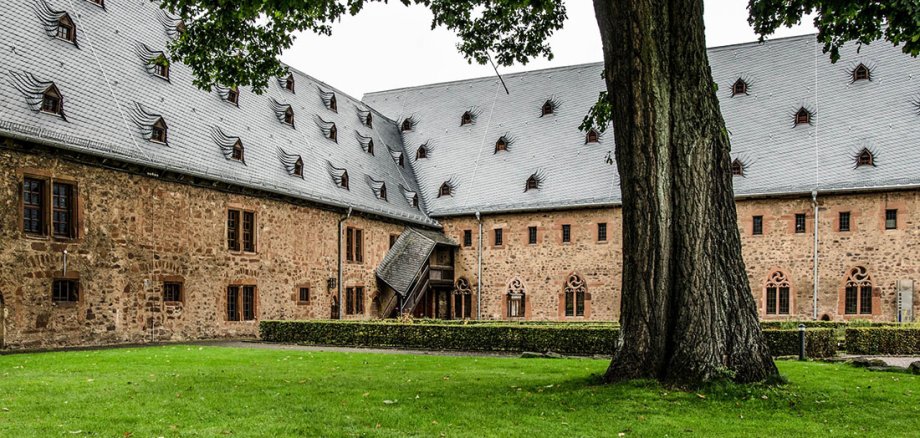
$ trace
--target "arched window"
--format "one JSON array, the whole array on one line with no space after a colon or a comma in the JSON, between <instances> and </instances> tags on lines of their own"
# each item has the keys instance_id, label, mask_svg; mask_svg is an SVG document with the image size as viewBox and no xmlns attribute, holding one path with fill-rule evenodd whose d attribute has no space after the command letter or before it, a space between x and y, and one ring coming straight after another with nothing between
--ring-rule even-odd
<instances>
[{"instance_id":1,"label":"arched window","mask_svg":"<svg viewBox=\"0 0 920 438\"><path fill-rule=\"evenodd\" d=\"M302 158L298 158L294 165L293 172L294 176L303 176L303 162Z\"/></svg>"},{"instance_id":2,"label":"arched window","mask_svg":"<svg viewBox=\"0 0 920 438\"><path fill-rule=\"evenodd\" d=\"M732 86L732 96L748 94L748 85L743 79L739 78Z\"/></svg>"},{"instance_id":3,"label":"arched window","mask_svg":"<svg viewBox=\"0 0 920 438\"><path fill-rule=\"evenodd\" d=\"M598 132L594 129L591 129L587 132L585 140L585 144L594 143L598 143L599 141L599 136Z\"/></svg>"},{"instance_id":4,"label":"arched window","mask_svg":"<svg viewBox=\"0 0 920 438\"><path fill-rule=\"evenodd\" d=\"M234 144L232 150L231 159L239 161L244 161L244 148L242 144L241 140L237 140Z\"/></svg>"},{"instance_id":5,"label":"arched window","mask_svg":"<svg viewBox=\"0 0 920 438\"><path fill-rule=\"evenodd\" d=\"M418 148L416 158L419 159L424 159L428 157L428 151L426 147L427 146L423 144Z\"/></svg>"},{"instance_id":6,"label":"arched window","mask_svg":"<svg viewBox=\"0 0 920 438\"><path fill-rule=\"evenodd\" d=\"M576 274L571 274L567 280L565 285L564 292L565 316L570 317L579 317L584 316L585 311L586 283L582 278Z\"/></svg>"},{"instance_id":7,"label":"arched window","mask_svg":"<svg viewBox=\"0 0 920 438\"><path fill-rule=\"evenodd\" d=\"M861 63L853 70L852 74L852 78L853 82L861 80L870 80L870 71L868 67Z\"/></svg>"},{"instance_id":8,"label":"arched window","mask_svg":"<svg viewBox=\"0 0 920 438\"><path fill-rule=\"evenodd\" d=\"M744 176L744 166L739 159L735 159L731 164L731 172L733 176Z\"/></svg>"},{"instance_id":9,"label":"arched window","mask_svg":"<svg viewBox=\"0 0 920 438\"><path fill-rule=\"evenodd\" d=\"M467 112L464 112L461 118L461 126L467 125L473 123L473 117L471 112L469 111L465 111Z\"/></svg>"},{"instance_id":10,"label":"arched window","mask_svg":"<svg viewBox=\"0 0 920 438\"><path fill-rule=\"evenodd\" d=\"M506 151L508 150L508 143L504 136L502 136L496 141L495 148L495 152Z\"/></svg>"},{"instance_id":11,"label":"arched window","mask_svg":"<svg viewBox=\"0 0 920 438\"><path fill-rule=\"evenodd\" d=\"M156 142L163 143L167 143L167 137L168 129L163 118L159 118L151 127L151 135L150 140Z\"/></svg>"},{"instance_id":12,"label":"arched window","mask_svg":"<svg viewBox=\"0 0 920 438\"><path fill-rule=\"evenodd\" d=\"M329 129L329 139L334 141L337 142L337 129L335 125L333 123Z\"/></svg>"},{"instance_id":13,"label":"arched window","mask_svg":"<svg viewBox=\"0 0 920 438\"><path fill-rule=\"evenodd\" d=\"M536 175L532 175L526 180L525 192L530 190L534 190L539 189L539 181Z\"/></svg>"},{"instance_id":14,"label":"arched window","mask_svg":"<svg viewBox=\"0 0 920 438\"><path fill-rule=\"evenodd\" d=\"M347 171L344 171L340 179L340 185L342 188L349 189L349 177Z\"/></svg>"},{"instance_id":15,"label":"arched window","mask_svg":"<svg viewBox=\"0 0 920 438\"><path fill-rule=\"evenodd\" d=\"M519 278L514 278L509 282L506 295L507 305L507 317L512 318L524 318L526 315L526 291L523 283Z\"/></svg>"},{"instance_id":16,"label":"arched window","mask_svg":"<svg viewBox=\"0 0 920 438\"><path fill-rule=\"evenodd\" d=\"M545 116L554 113L554 109L555 109L553 104L552 101L548 100L542 105L541 110L541 116Z\"/></svg>"},{"instance_id":17,"label":"arched window","mask_svg":"<svg viewBox=\"0 0 920 438\"><path fill-rule=\"evenodd\" d=\"M857 158L857 167L864 166L874 166L874 157L871 151L867 149L863 149L859 154Z\"/></svg>"},{"instance_id":18,"label":"arched window","mask_svg":"<svg viewBox=\"0 0 920 438\"><path fill-rule=\"evenodd\" d=\"M329 109L334 112L337 112L337 101L335 95L333 94L330 99L329 104Z\"/></svg>"},{"instance_id":19,"label":"arched window","mask_svg":"<svg viewBox=\"0 0 920 438\"><path fill-rule=\"evenodd\" d=\"M52 114L60 115L63 111L63 101L62 96L57 87L52 84L44 92L42 96L41 111Z\"/></svg>"},{"instance_id":20,"label":"arched window","mask_svg":"<svg viewBox=\"0 0 920 438\"><path fill-rule=\"evenodd\" d=\"M294 126L294 114L293 110L290 106L285 110L284 115L284 123L290 125L290 126Z\"/></svg>"},{"instance_id":21,"label":"arched window","mask_svg":"<svg viewBox=\"0 0 920 438\"><path fill-rule=\"evenodd\" d=\"M797 126L801 124L811 124L811 113L806 109L802 106L797 112L795 116L795 121L794 125Z\"/></svg>"},{"instance_id":22,"label":"arched window","mask_svg":"<svg viewBox=\"0 0 920 438\"><path fill-rule=\"evenodd\" d=\"M63 14L58 21L58 25L56 33L57 38L67 41L71 43L76 43L76 27L73 21L68 14Z\"/></svg>"},{"instance_id":23,"label":"arched window","mask_svg":"<svg viewBox=\"0 0 920 438\"><path fill-rule=\"evenodd\" d=\"M776 271L771 273L765 285L765 314L770 315L786 315L790 314L791 286L785 274L781 271Z\"/></svg>"},{"instance_id":24,"label":"arched window","mask_svg":"<svg viewBox=\"0 0 920 438\"><path fill-rule=\"evenodd\" d=\"M438 197L447 196L451 196L452 194L452 188L448 182L444 182L440 187Z\"/></svg>"},{"instance_id":25,"label":"arched window","mask_svg":"<svg viewBox=\"0 0 920 438\"><path fill-rule=\"evenodd\" d=\"M453 292L454 297L453 310L453 315L454 319L466 319L471 318L472 308L472 295L469 281L465 277L460 277L455 284Z\"/></svg>"},{"instance_id":26,"label":"arched window","mask_svg":"<svg viewBox=\"0 0 920 438\"><path fill-rule=\"evenodd\" d=\"M859 266L849 270L846 278L844 288L844 313L850 315L871 315L873 312L873 305L872 301L873 289L871 278L865 267Z\"/></svg>"}]
</instances>

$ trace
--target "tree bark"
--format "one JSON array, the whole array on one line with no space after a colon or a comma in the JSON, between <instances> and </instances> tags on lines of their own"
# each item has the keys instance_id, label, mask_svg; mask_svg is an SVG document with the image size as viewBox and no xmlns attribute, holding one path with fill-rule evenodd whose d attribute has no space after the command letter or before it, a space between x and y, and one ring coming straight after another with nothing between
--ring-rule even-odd
<instances>
[{"instance_id":1,"label":"tree bark","mask_svg":"<svg viewBox=\"0 0 920 438\"><path fill-rule=\"evenodd\" d=\"M722 378L743 382L761 381L778 373L761 334L756 306L745 274L730 171L730 145L717 98L706 51L703 18L703 0L593 0L603 43L606 87L613 110L613 125L622 197L623 225L623 265L620 337L617 350L605 377L609 381L644 378L691 385Z\"/></svg>"}]
</instances>

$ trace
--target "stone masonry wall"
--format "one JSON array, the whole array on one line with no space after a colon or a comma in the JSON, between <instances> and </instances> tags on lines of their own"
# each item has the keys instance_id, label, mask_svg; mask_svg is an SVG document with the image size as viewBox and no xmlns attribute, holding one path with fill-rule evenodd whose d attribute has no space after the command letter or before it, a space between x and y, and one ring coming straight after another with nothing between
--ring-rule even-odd
<instances>
[{"instance_id":1,"label":"stone masonry wall","mask_svg":"<svg viewBox=\"0 0 920 438\"><path fill-rule=\"evenodd\" d=\"M40 348L61 346L255 336L259 319L330 318L334 290L327 287L327 279L337 277L337 226L341 213L262 198L223 192L70 162L45 154L33 154L0 148L0 275L0 296L6 308L4 343L9 348ZM24 174L70 181L78 186L79 234L75 241L32 236L21 232L21 186ZM353 216L345 225L365 229L363 264L345 263L345 284L366 286L366 307L369 311L377 290L374 269L389 248L389 235L401 233L403 225ZM256 212L256 253L231 253L227 248L227 209L235 206ZM257 286L256 321L232 322L226 320L226 287L239 282ZM80 278L80 301L75 304L51 303L51 279L62 274L62 251L68 250L68 276ZM169 306L162 301L162 281L182 281L184 302ZM310 302L299 305L297 293L300 286L311 287Z\"/></svg>"}]
</instances>

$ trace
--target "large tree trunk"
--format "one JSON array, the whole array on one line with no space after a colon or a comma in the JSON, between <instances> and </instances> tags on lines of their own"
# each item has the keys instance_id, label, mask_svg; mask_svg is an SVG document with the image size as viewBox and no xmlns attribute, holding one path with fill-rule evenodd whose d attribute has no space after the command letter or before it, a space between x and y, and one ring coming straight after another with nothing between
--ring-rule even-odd
<instances>
[{"instance_id":1,"label":"large tree trunk","mask_svg":"<svg viewBox=\"0 0 920 438\"><path fill-rule=\"evenodd\" d=\"M733 195L729 143L708 62L703 25L703 0L594 0L605 56L605 78L613 114L617 161L623 201L623 276L619 347L605 377L610 381L638 378L651 378L679 384L694 384L725 377L741 382L759 381L778 373L760 331L757 311L745 273Z\"/></svg>"}]
</instances>

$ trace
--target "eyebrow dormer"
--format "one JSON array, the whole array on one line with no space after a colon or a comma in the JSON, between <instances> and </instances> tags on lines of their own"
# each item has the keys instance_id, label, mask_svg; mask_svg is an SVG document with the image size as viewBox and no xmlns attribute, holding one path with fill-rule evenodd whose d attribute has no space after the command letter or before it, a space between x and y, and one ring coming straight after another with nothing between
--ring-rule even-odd
<instances>
[{"instance_id":1,"label":"eyebrow dormer","mask_svg":"<svg viewBox=\"0 0 920 438\"><path fill-rule=\"evenodd\" d=\"M50 86L48 86L42 94L40 111L43 112L56 115L63 115L63 98L56 85L52 83Z\"/></svg>"}]
</instances>

